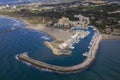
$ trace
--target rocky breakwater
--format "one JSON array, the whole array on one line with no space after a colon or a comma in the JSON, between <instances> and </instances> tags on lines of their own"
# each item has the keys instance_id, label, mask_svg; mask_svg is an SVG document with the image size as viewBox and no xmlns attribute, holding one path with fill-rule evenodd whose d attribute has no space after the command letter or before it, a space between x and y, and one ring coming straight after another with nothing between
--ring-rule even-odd
<instances>
[{"instance_id":1,"label":"rocky breakwater","mask_svg":"<svg viewBox=\"0 0 120 80\"><path fill-rule=\"evenodd\" d=\"M90 52L88 52L88 55L87 55L85 60L81 63L76 65L66 67L62 66L53 65L43 62L30 58L26 53L23 53L18 55L18 59L19 59L26 62L31 64L37 67L50 70L54 72L61 73L70 73L79 72L84 70L90 66L93 62L95 60L95 56L97 51L99 47L99 44L102 38L102 37L100 33L96 38L96 39L93 45L92 44L92 48Z\"/></svg>"}]
</instances>

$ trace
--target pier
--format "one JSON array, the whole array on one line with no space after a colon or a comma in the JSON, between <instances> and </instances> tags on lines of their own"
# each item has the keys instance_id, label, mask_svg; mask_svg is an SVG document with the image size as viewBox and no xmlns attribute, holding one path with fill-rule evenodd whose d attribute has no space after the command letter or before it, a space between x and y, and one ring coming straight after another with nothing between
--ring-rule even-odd
<instances>
[{"instance_id":1,"label":"pier","mask_svg":"<svg viewBox=\"0 0 120 80\"><path fill-rule=\"evenodd\" d=\"M90 66L94 61L95 60L95 56L99 47L99 44L102 38L101 34L97 35L99 36L96 36L93 44L90 49L90 50L87 55L85 59L82 63L75 65L66 67L62 66L53 65L43 62L30 58L27 54L23 53L24 54L19 54L18 57L20 60L27 62L39 68L47 69L54 72L59 73L70 73L79 72L84 70Z\"/></svg>"},{"instance_id":2,"label":"pier","mask_svg":"<svg viewBox=\"0 0 120 80\"><path fill-rule=\"evenodd\" d=\"M88 31L80 30L76 30L73 36L72 34L67 40L62 43L57 44L59 46L57 46L57 47L52 45L52 43L56 44L56 43L55 42L51 42L45 41L44 45L45 44L48 48L50 48L52 52L56 55L61 55L62 54L69 55L73 52L71 50L75 48L73 45L76 43L77 43L81 40L79 39L82 39L89 35L90 32Z\"/></svg>"}]
</instances>

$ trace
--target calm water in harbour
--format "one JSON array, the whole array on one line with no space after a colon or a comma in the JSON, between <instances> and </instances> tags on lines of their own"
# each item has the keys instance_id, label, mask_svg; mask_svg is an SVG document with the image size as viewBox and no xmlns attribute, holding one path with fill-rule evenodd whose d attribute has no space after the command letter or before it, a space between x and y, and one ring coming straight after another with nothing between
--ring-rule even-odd
<instances>
[{"instance_id":1,"label":"calm water in harbour","mask_svg":"<svg viewBox=\"0 0 120 80\"><path fill-rule=\"evenodd\" d=\"M79 42L79 44L75 44L76 48L75 50L74 48L72 55L66 56L57 56L53 55L49 49L45 46L44 46L43 42L46 40L48 41L52 41L53 39L49 36L48 35L41 32L36 31L23 28L22 28L24 25L24 23L19 21L9 19L2 17L0 17L0 80L120 80L120 40L103 40L100 45L96 59L96 60L93 65L86 70L82 72L74 74L57 74L52 72L48 72L43 70L39 70L35 68L30 65L27 65L22 62L18 60L16 60L15 56L20 53L24 52L28 52L30 56L34 58L51 64L67 66L77 64L83 61L84 59L85 58L81 55L86 51L88 51L88 48L85 46L88 46L92 36L93 36L94 33L92 29L89 29L90 32L91 30L91 34L87 37ZM19 28L18 30L13 30L16 29ZM8 31L9 29L9 33Z\"/></svg>"}]
</instances>

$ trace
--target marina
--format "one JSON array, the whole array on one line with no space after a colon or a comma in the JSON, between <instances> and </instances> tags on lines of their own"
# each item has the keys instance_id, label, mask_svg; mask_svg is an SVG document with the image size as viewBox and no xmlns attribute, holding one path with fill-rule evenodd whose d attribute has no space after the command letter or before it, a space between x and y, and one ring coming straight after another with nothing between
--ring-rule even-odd
<instances>
[{"instance_id":1,"label":"marina","mask_svg":"<svg viewBox=\"0 0 120 80\"><path fill-rule=\"evenodd\" d=\"M45 80L60 80L71 79L69 80L76 79L82 79L89 80L98 79L103 79L103 78L107 80L111 79L119 80L120 77L115 77L117 75L118 76L119 76L119 69L120 65L118 63L120 57L119 50L120 52L119 46L120 48L120 41L118 40L105 40L101 41L99 49L97 53L98 54L96 57L95 63L84 71L73 74L57 74L48 70L48 69L39 69L31 66L31 63L30 65L25 63L22 62L24 61L20 61L18 57L15 57L18 53L22 53L23 52L28 51L29 55L29 57L36 55L39 58L33 57L31 58L39 60L40 58L44 56L38 55L40 54L45 55L50 61L50 58L46 56L48 55L50 56L50 54L48 54L47 50L42 51L40 48L40 50L38 53L34 52L34 51L38 49L35 49L40 46L43 46L42 49L44 49L44 46L42 45L40 45L40 43L39 39L37 39L35 34L33 33L27 32L27 34L25 30L24 31L18 30L19 31L15 31L11 32L11 35L7 35L8 33L5 35L1 35L0 39L0 43L1 41L2 45L0 45L0 52L1 50L0 59L1 57L0 63L2 64L0 67L0 75L1 73L0 78L2 80L28 80L26 79L32 80L36 80L39 78ZM71 64L67 62L72 62L76 63L75 60L79 62L81 62L77 60L79 59L75 59L71 61L71 59L69 59L69 61L64 60L62 63L65 64ZM33 52L31 53L30 54L29 50L32 50ZM80 58L81 55L75 55ZM54 61L53 62L59 63L61 62L59 62L52 60ZM97 74L93 72L98 72L98 76ZM34 36L35 37L30 37L30 35ZM45 60L41 60L41 61L45 62ZM21 34L25 33L24 36ZM90 74L93 75L95 76L90 76ZM115 66L110 66L114 64ZM15 36L13 38L12 34L13 35ZM80 54L81 54L81 52L77 53ZM54 59L53 55L52 58L52 59ZM115 75L114 74L115 72L117 74ZM7 36L7 38L5 37L3 36ZM114 71L113 69L114 67L115 69ZM114 56L115 58L111 57ZM112 72L111 73L111 74L108 73ZM101 77L99 76L100 74L101 76ZM36 44L34 43L35 42L36 42ZM79 48L80 50L80 45ZM56 64L59 65L61 64ZM2 77L5 76L7 77ZM30 76L32 77L27 77ZM40 33L39 35L41 35ZM44 54L42 54L43 52ZM75 54L74 52L73 54ZM17 60L15 59L17 58ZM114 61L115 63L113 63ZM11 38L12 37L12 40ZM28 44L30 45L27 45ZM33 47L30 47L31 46ZM14 50L15 49L17 50ZM24 49L26 50L23 50ZM32 54L34 55L31 55ZM4 62L5 61L7 62ZM111 69L112 68L112 71ZM34 42L33 41L34 40Z\"/></svg>"},{"instance_id":2,"label":"marina","mask_svg":"<svg viewBox=\"0 0 120 80\"><path fill-rule=\"evenodd\" d=\"M87 30L86 32L84 31L77 30L76 33L63 43L59 45L59 49L61 50L65 50L66 48L66 50L70 49L74 49L76 47L72 46L76 43L79 43L80 39L82 39L88 35L89 35L89 32Z\"/></svg>"},{"instance_id":3,"label":"marina","mask_svg":"<svg viewBox=\"0 0 120 80\"><path fill-rule=\"evenodd\" d=\"M59 46L57 48L52 45L51 42L45 41L45 43L44 43L47 47L51 49L54 54L59 55L63 54L68 55L72 53L71 49L74 49L75 47L73 45L80 42L80 40L85 38L85 37L89 35L90 32L89 31L81 30L75 30L73 35L70 36L67 40L60 44L58 44Z\"/></svg>"},{"instance_id":4,"label":"marina","mask_svg":"<svg viewBox=\"0 0 120 80\"><path fill-rule=\"evenodd\" d=\"M0 65L1 63L0 70L0 80L39 80L37 79L44 80L120 80L120 75L119 77L120 71L120 36L119 13L119 9L120 5L119 0L1 0L0 3Z\"/></svg>"},{"instance_id":5,"label":"marina","mask_svg":"<svg viewBox=\"0 0 120 80\"><path fill-rule=\"evenodd\" d=\"M18 55L18 58L23 61L27 62L33 65L34 66L45 69L47 69L54 72L59 73L69 73L80 72L84 70L94 62L97 51L99 47L99 44L102 38L101 34L97 33L96 34L93 36L95 36L97 37L95 37L92 39L93 41L90 49L89 52L88 52L82 55L86 57L84 61L83 62L76 65L70 66L65 66L67 67L61 66L59 66L50 64L40 61L34 59L29 57L28 54L24 53ZM97 34L97 36L96 35Z\"/></svg>"}]
</instances>

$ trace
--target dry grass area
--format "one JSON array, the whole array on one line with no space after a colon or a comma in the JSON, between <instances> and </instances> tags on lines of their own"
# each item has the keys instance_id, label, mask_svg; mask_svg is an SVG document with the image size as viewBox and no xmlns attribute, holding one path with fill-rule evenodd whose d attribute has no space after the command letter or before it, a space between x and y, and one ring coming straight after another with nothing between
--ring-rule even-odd
<instances>
[{"instance_id":1,"label":"dry grass area","mask_svg":"<svg viewBox=\"0 0 120 80\"><path fill-rule=\"evenodd\" d=\"M65 41L60 41L56 40L52 42L51 41L51 45L55 48L59 48L57 47Z\"/></svg>"}]
</instances>

